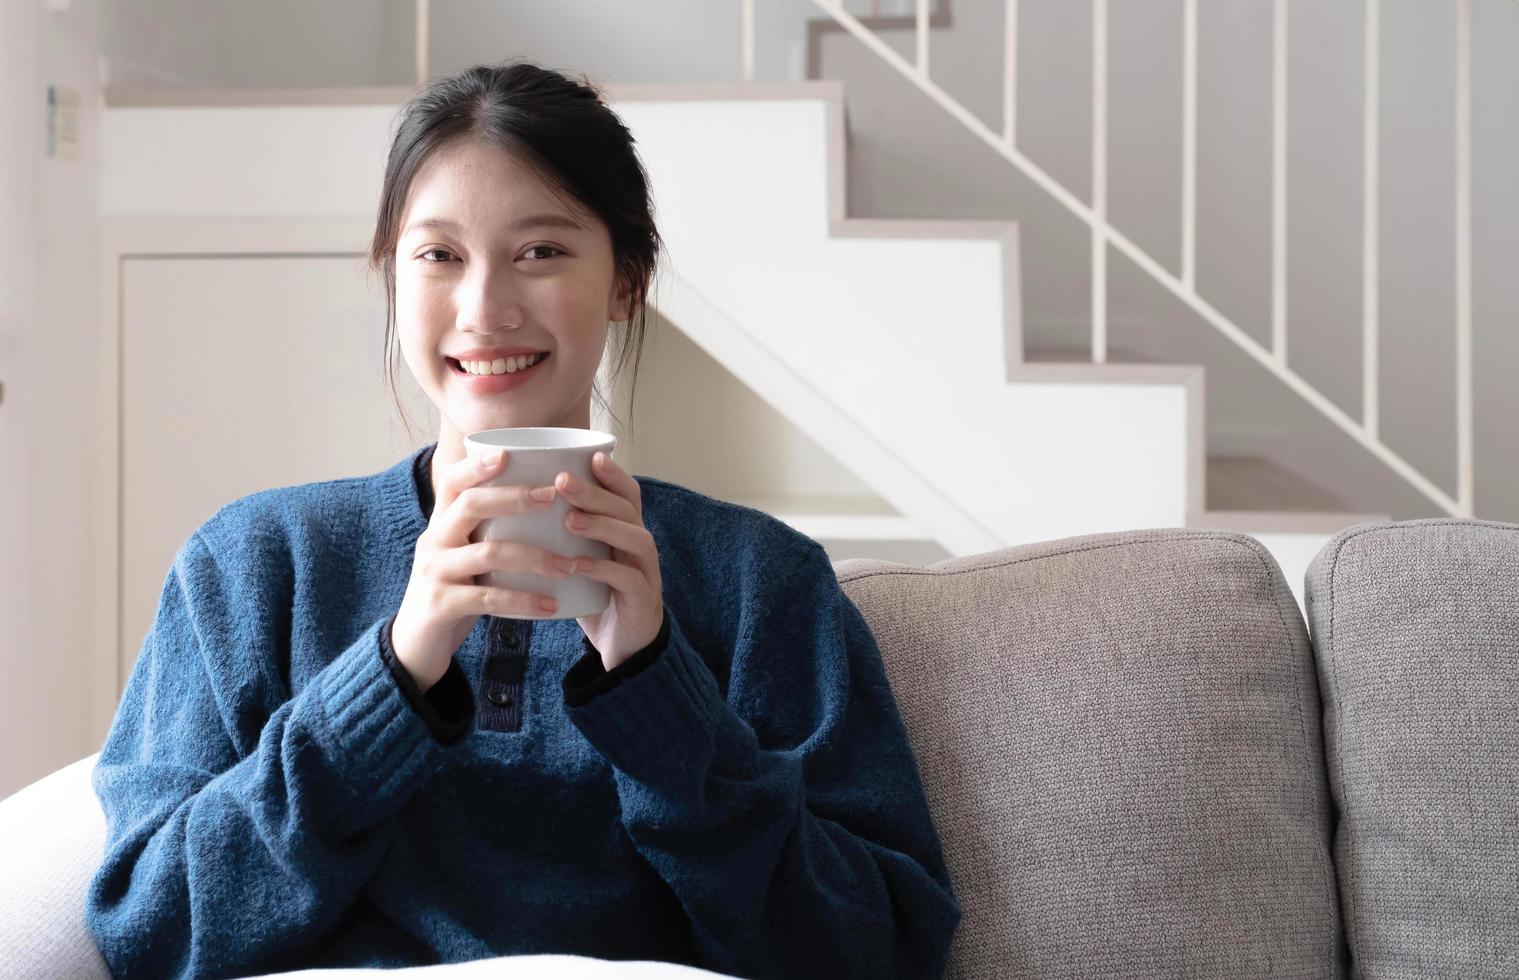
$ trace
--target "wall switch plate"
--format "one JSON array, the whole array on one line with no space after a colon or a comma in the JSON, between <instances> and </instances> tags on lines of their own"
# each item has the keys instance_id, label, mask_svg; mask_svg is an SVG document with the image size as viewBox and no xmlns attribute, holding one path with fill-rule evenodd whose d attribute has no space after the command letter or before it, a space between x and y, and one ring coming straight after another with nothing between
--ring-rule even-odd
<instances>
[{"instance_id":1,"label":"wall switch plate","mask_svg":"<svg viewBox=\"0 0 1519 980\"><path fill-rule=\"evenodd\" d=\"M79 91L74 88L62 87L49 84L47 88L47 138L46 155L53 158L77 160L80 152L79 135L81 113L80 108L81 101Z\"/></svg>"}]
</instances>

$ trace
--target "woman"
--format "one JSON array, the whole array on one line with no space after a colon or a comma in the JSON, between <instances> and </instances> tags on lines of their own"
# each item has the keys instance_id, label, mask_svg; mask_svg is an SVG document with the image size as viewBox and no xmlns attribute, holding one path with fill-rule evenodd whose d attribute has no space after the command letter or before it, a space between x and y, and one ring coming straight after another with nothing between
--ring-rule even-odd
<instances>
[{"instance_id":1,"label":"woman","mask_svg":"<svg viewBox=\"0 0 1519 980\"><path fill-rule=\"evenodd\" d=\"M817 543L765 514L594 460L595 482L480 488L503 464L483 468L463 453L462 434L505 426L589 427L590 397L610 328L621 334L623 358L641 342L645 300L660 242L632 136L591 87L527 63L474 67L433 84L406 105L388 159L371 259L386 278L388 310L410 369L442 417L439 440L378 474L261 491L220 508L180 548L92 778L109 826L106 853L90 887L86 921L114 974L125 976L234 976L318 966L421 964L540 952L685 963L740 976L940 976L959 913L921 783L872 635ZM611 558L568 571L560 555L518 544L469 542L481 518L547 506L559 492L571 503L571 530L611 546ZM491 567L607 582L612 602L601 614L572 620L539 619L538 596L474 584ZM465 372L502 369L495 353L521 349L545 355L507 390L483 390Z\"/></svg>"}]
</instances>

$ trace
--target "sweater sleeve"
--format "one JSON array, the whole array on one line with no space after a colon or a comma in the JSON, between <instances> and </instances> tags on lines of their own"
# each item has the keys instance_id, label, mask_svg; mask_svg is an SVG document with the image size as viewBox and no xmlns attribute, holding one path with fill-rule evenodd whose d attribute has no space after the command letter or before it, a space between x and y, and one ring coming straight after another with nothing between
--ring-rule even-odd
<instances>
[{"instance_id":1,"label":"sweater sleeve","mask_svg":"<svg viewBox=\"0 0 1519 980\"><path fill-rule=\"evenodd\" d=\"M656 661L667 645L669 633L669 617L666 609L659 631L650 643L608 671L604 667L600 653L586 636L581 635L582 655L563 676L561 687L567 704L578 707L629 677L635 675Z\"/></svg>"},{"instance_id":2,"label":"sweater sleeve","mask_svg":"<svg viewBox=\"0 0 1519 980\"><path fill-rule=\"evenodd\" d=\"M445 745L454 745L473 728L475 711L473 691L457 659L451 659L443 676L424 693L420 691L418 684L395 654L391 638L395 617L393 613L381 629L379 637L380 656L388 671L411 706L426 723L433 736Z\"/></svg>"},{"instance_id":3,"label":"sweater sleeve","mask_svg":"<svg viewBox=\"0 0 1519 980\"><path fill-rule=\"evenodd\" d=\"M88 885L85 920L113 976L236 977L295 966L334 929L381 862L394 826L393 816L429 776L445 748L410 704L383 662L378 648L385 617L370 624L291 697L279 698L280 672L271 655L269 630L252 625L264 611L287 601L252 572L267 563L229 560L226 572L198 530L181 549L165 582L156 613L91 776L108 826L103 859Z\"/></svg>"},{"instance_id":4,"label":"sweater sleeve","mask_svg":"<svg viewBox=\"0 0 1519 980\"><path fill-rule=\"evenodd\" d=\"M718 653L695 649L667 604L668 645L652 663L581 705L565 704L572 722L612 765L625 828L634 845L679 898L701 967L745 976L942 977L950 943L961 916L911 748L873 636L857 607L842 591L825 551L814 543L786 587L752 596L756 622L733 639L725 688L709 665Z\"/></svg>"}]
</instances>

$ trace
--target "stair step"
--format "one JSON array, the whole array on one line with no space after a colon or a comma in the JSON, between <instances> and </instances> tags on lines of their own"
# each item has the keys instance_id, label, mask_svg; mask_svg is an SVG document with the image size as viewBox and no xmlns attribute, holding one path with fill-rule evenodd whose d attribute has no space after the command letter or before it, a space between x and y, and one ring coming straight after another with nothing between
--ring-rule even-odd
<instances>
[{"instance_id":1,"label":"stair step","mask_svg":"<svg viewBox=\"0 0 1519 980\"><path fill-rule=\"evenodd\" d=\"M1391 519L1385 514L1353 511L1334 495L1279 464L1260 456L1215 456L1208 459L1208 508L1188 519L1188 526L1231 530L1288 533L1332 533L1354 524ZM730 501L765 512L816 540L875 542L933 542L933 536L878 497L821 495L759 496L729 496Z\"/></svg>"},{"instance_id":2,"label":"stair step","mask_svg":"<svg viewBox=\"0 0 1519 980\"><path fill-rule=\"evenodd\" d=\"M1287 533L1332 533L1356 523L1390 520L1388 514L1353 511L1343 499L1309 479L1261 455L1218 455L1207 456L1206 505L1202 512L1189 515L1188 526L1236 530ZM1092 364L1090 346L1043 345L1024 348L1025 364ZM1146 363L1144 358L1127 348L1108 346L1106 364Z\"/></svg>"},{"instance_id":3,"label":"stair step","mask_svg":"<svg viewBox=\"0 0 1519 980\"><path fill-rule=\"evenodd\" d=\"M1267 457L1256 455L1209 455L1207 459L1206 504L1208 510L1324 512L1348 512L1352 509L1337 495Z\"/></svg>"},{"instance_id":4,"label":"stair step","mask_svg":"<svg viewBox=\"0 0 1519 980\"><path fill-rule=\"evenodd\" d=\"M762 511L816 540L863 541L933 541L933 537L914 522L894 510L880 498L868 496L853 497L821 495L797 496L756 496L728 497L732 502Z\"/></svg>"},{"instance_id":5,"label":"stair step","mask_svg":"<svg viewBox=\"0 0 1519 980\"><path fill-rule=\"evenodd\" d=\"M1025 346L1023 359L1025 363L1072 363L1089 365L1093 364L1090 346ZM1144 359L1130 349L1109 345L1106 350L1106 363L1146 363Z\"/></svg>"},{"instance_id":6,"label":"stair step","mask_svg":"<svg viewBox=\"0 0 1519 980\"><path fill-rule=\"evenodd\" d=\"M1203 513L1190 516L1189 526L1246 531L1265 531L1281 533L1334 533L1353 524L1390 519L1388 514L1354 512L1341 498L1290 469L1266 457L1255 455L1214 455L1207 458L1206 494L1207 505Z\"/></svg>"},{"instance_id":7,"label":"stair step","mask_svg":"<svg viewBox=\"0 0 1519 980\"><path fill-rule=\"evenodd\" d=\"M1294 534L1333 535L1346 528L1357 524L1390 521L1390 514L1380 513L1282 511L1248 511L1208 510L1190 517L1186 525L1192 528L1225 530L1259 534Z\"/></svg>"}]
</instances>

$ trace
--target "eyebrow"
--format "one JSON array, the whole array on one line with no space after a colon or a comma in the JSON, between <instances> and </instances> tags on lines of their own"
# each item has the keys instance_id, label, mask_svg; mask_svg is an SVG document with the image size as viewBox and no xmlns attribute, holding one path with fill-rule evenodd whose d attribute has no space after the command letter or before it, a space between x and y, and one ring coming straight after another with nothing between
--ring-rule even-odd
<instances>
[{"instance_id":1,"label":"eyebrow","mask_svg":"<svg viewBox=\"0 0 1519 980\"><path fill-rule=\"evenodd\" d=\"M508 226L508 230L519 231L542 227L558 227L576 230L586 230L583 225L566 215L554 213L545 213L525 217ZM424 218L411 223L403 234L416 230L433 229L457 231L461 230L459 223L443 218Z\"/></svg>"}]
</instances>

